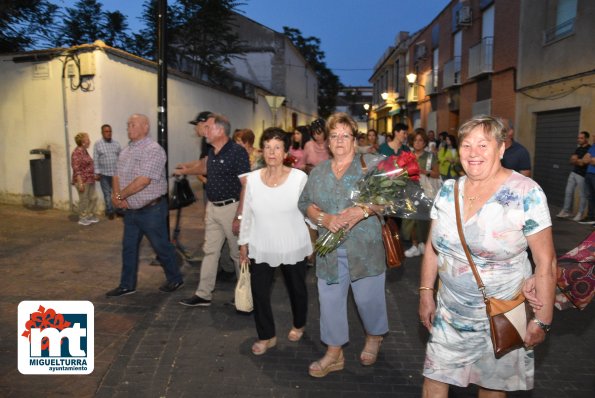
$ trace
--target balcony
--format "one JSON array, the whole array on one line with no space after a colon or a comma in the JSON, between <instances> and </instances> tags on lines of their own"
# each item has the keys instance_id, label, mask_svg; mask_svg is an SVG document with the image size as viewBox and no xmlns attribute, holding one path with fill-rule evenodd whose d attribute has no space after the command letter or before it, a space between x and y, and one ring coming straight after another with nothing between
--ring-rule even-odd
<instances>
[{"instance_id":1,"label":"balcony","mask_svg":"<svg viewBox=\"0 0 595 398\"><path fill-rule=\"evenodd\" d=\"M433 70L432 70L426 74L425 85L425 94L428 95L433 95L438 94L438 70L437 69Z\"/></svg>"},{"instance_id":2,"label":"balcony","mask_svg":"<svg viewBox=\"0 0 595 398\"><path fill-rule=\"evenodd\" d=\"M571 35L574 34L575 26L575 18L572 18L564 22L548 29L543 32L543 44L546 45L562 39Z\"/></svg>"},{"instance_id":3,"label":"balcony","mask_svg":"<svg viewBox=\"0 0 595 398\"><path fill-rule=\"evenodd\" d=\"M444 64L443 73L443 88L449 88L447 87L457 86L461 84L461 57L457 56L448 62Z\"/></svg>"},{"instance_id":4,"label":"balcony","mask_svg":"<svg viewBox=\"0 0 595 398\"><path fill-rule=\"evenodd\" d=\"M469 78L471 78L484 74L493 72L493 37L485 37L477 44L469 49Z\"/></svg>"}]
</instances>

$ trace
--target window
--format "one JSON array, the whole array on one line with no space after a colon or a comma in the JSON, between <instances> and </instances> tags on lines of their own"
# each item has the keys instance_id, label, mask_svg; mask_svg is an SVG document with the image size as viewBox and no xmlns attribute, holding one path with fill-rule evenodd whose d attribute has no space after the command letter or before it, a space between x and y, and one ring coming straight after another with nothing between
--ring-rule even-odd
<instances>
[{"instance_id":1,"label":"window","mask_svg":"<svg viewBox=\"0 0 595 398\"><path fill-rule=\"evenodd\" d=\"M574 30L577 8L577 0L558 0L556 11L555 25L549 28L544 31L544 44L548 44L572 35Z\"/></svg>"}]
</instances>

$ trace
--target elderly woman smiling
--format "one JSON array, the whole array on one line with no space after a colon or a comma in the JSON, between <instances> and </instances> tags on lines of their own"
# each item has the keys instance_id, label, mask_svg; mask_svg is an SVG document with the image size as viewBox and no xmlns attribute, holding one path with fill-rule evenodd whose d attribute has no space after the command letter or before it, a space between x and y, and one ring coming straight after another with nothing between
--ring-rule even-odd
<instances>
[{"instance_id":1,"label":"elderly woman smiling","mask_svg":"<svg viewBox=\"0 0 595 398\"><path fill-rule=\"evenodd\" d=\"M423 373L424 377L423 397L448 397L449 384L465 386L471 383L479 385L479 397L506 397L505 391L533 389L534 357L533 347L543 341L552 322L556 268L550 216L545 195L536 182L516 172L503 168L500 161L504 151L504 139L507 129L501 119L488 116L476 116L462 125L459 130L460 159L466 175L458 180L460 185L458 198L454 194L455 180L447 180L436 198L431 214L433 221L422 264L419 313L421 322L430 332ZM461 203L461 221L467 244L485 286L487 297L509 300L518 294L526 280L523 292L540 305L535 305L535 318L528 324L524 341L527 348L519 348L496 360L490 338L490 329L483 298L466 257L456 226L455 199ZM535 264L535 277L531 279L532 269L527 253L528 246L532 251ZM437 276L441 281L435 302L433 292Z\"/></svg>"},{"instance_id":2,"label":"elderly woman smiling","mask_svg":"<svg viewBox=\"0 0 595 398\"><path fill-rule=\"evenodd\" d=\"M317 256L317 271L320 308L321 340L328 346L324 357L310 365L309 374L314 377L325 377L329 372L342 370L344 366L342 346L349 341L349 330L347 314L347 300L350 286L366 333L366 343L360 355L360 363L365 366L375 364L384 333L388 333L388 324L385 294L385 275L386 263L379 222L376 217L369 217L371 209L354 205L350 199L350 193L356 189L356 183L364 175L360 157L355 155L355 144L358 127L355 121L345 113L335 113L329 119L327 125L332 159L324 162L313 169L299 201L299 209L321 229L321 235L328 230L335 232L342 228L349 230L348 238L337 250L322 256ZM383 157L367 154L363 158L368 168L372 167Z\"/></svg>"}]
</instances>

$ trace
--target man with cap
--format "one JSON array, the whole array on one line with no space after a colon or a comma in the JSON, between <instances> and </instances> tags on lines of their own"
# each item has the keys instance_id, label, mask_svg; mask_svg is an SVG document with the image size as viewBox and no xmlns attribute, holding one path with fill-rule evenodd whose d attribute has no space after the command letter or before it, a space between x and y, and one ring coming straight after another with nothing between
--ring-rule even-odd
<instances>
[{"instance_id":1,"label":"man with cap","mask_svg":"<svg viewBox=\"0 0 595 398\"><path fill-rule=\"evenodd\" d=\"M215 114L208 114L206 122L201 122L199 113L196 122L196 131L198 135L203 134L207 142L212 145L206 157L195 161L177 164L174 173L178 175L204 175L208 177L205 187L207 198L207 203L205 213L205 241L203 246L204 256L201 267L199 284L193 296L180 301L180 304L188 306L210 306L217 275L217 269L221 250L226 239L236 270L236 275L239 275L239 251L237 241L237 236L233 233L232 225L241 221L241 215L238 211L239 201L243 183L238 176L250 171L248 155L245 149L230 139L231 126L226 116Z\"/></svg>"}]
</instances>

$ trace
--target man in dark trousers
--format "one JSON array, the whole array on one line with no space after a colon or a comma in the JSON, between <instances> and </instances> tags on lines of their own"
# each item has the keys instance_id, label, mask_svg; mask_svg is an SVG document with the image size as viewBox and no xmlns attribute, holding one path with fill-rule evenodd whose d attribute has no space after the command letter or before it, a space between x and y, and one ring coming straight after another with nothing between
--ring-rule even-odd
<instances>
[{"instance_id":1,"label":"man in dark trousers","mask_svg":"<svg viewBox=\"0 0 595 398\"><path fill-rule=\"evenodd\" d=\"M578 213L571 219L578 222L582 221L585 210L587 206L588 198L587 191L585 185L585 176L588 165L582 164L582 160L589 150L590 146L590 135L587 131L583 131L578 134L577 141L578 145L570 159L570 163L574 166L568 177L565 193L565 198L563 208L556 216L560 218L566 218L570 217L574 201L575 190L578 191L579 199Z\"/></svg>"},{"instance_id":2,"label":"man in dark trousers","mask_svg":"<svg viewBox=\"0 0 595 398\"><path fill-rule=\"evenodd\" d=\"M168 203L165 196L168 190L168 185L165 168L166 154L163 148L149 136L150 123L146 115L134 114L128 119L127 128L129 144L121 153L118 159L116 174L113 178L112 201L115 207L124 211L124 229L122 259L123 263L120 283L118 287L106 293L106 297L116 297L135 293L137 281L140 243L144 235L148 238L163 267L167 281L159 287L160 291L168 293L176 290L183 285L183 278L176 263L175 248L168 238L168 227L167 223Z\"/></svg>"},{"instance_id":3,"label":"man in dark trousers","mask_svg":"<svg viewBox=\"0 0 595 398\"><path fill-rule=\"evenodd\" d=\"M239 275L239 251L237 241L237 237L233 232L233 223L240 223L241 217L238 207L243 183L238 176L250 171L248 155L245 149L230 139L231 126L227 118L223 115L211 114L206 122L204 134L207 140L212 146L207 156L196 161L178 164L175 171L176 175L207 175L206 189L207 201L205 216L205 241L203 246L204 256L201 267L199 284L193 296L180 301L180 304L188 306L210 306L216 280L218 263L222 246L227 238L230 254L236 269L236 275Z\"/></svg>"}]
</instances>

